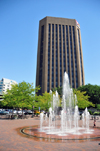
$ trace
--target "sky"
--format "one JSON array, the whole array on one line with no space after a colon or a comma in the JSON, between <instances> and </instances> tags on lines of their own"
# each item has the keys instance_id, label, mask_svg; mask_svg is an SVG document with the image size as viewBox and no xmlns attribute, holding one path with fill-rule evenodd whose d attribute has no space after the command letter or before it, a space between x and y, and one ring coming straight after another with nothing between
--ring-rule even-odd
<instances>
[{"instance_id":1,"label":"sky","mask_svg":"<svg viewBox=\"0 0 100 151\"><path fill-rule=\"evenodd\" d=\"M24 81L31 83L35 86L36 80L36 76L37 54L38 38L39 20L40 20L47 16L56 17L60 17L64 18L75 19L79 22L81 31L82 46L83 56L84 68L85 80L85 84L89 83L95 85L100 85L100 0L45 0L0 0L0 80L3 78L14 80L18 83Z\"/></svg>"}]
</instances>

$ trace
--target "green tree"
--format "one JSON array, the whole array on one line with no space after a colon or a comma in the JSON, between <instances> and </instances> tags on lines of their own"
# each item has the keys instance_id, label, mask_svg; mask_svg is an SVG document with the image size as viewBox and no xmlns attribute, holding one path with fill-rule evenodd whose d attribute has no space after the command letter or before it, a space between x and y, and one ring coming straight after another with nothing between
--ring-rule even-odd
<instances>
[{"instance_id":1,"label":"green tree","mask_svg":"<svg viewBox=\"0 0 100 151\"><path fill-rule=\"evenodd\" d=\"M17 103L16 98L17 100L16 95L16 90L18 89L18 85L16 84L14 85L12 85L12 89L10 90L8 89L6 93L3 94L3 102L2 100L3 106L12 107L14 108L14 106L15 108Z\"/></svg>"},{"instance_id":2,"label":"green tree","mask_svg":"<svg viewBox=\"0 0 100 151\"><path fill-rule=\"evenodd\" d=\"M3 105L6 106L16 108L23 108L21 109L26 108L31 108L31 110L34 102L35 96L35 92L36 92L41 88L39 87L34 88L33 85L34 84L27 83L24 81L22 82L18 84L12 85L12 86L11 90L6 90L8 91L4 94L3 99L4 99L3 101Z\"/></svg>"},{"instance_id":3,"label":"green tree","mask_svg":"<svg viewBox=\"0 0 100 151\"><path fill-rule=\"evenodd\" d=\"M3 108L3 103L1 99L0 102L0 108Z\"/></svg>"},{"instance_id":4,"label":"green tree","mask_svg":"<svg viewBox=\"0 0 100 151\"><path fill-rule=\"evenodd\" d=\"M36 96L35 99L34 105L36 110L38 110L40 106L40 111L41 110L43 110L48 111L48 110L51 106L51 100L52 102L51 95L49 93L45 92L44 94L43 92L43 95Z\"/></svg>"},{"instance_id":5,"label":"green tree","mask_svg":"<svg viewBox=\"0 0 100 151\"><path fill-rule=\"evenodd\" d=\"M82 92L84 92L85 90L86 94L85 95L91 96L89 97L89 101L95 104L100 104L100 86L96 85L93 85L89 84L87 85L81 86L77 89L80 90Z\"/></svg>"},{"instance_id":6,"label":"green tree","mask_svg":"<svg viewBox=\"0 0 100 151\"><path fill-rule=\"evenodd\" d=\"M87 107L92 106L94 107L95 105L91 102L87 101L89 100L89 96L85 94L87 93L86 92L82 92L78 90L74 89L73 91L75 95L76 93L77 98L77 102L78 100L77 104L80 109L83 109Z\"/></svg>"},{"instance_id":7,"label":"green tree","mask_svg":"<svg viewBox=\"0 0 100 151\"><path fill-rule=\"evenodd\" d=\"M54 87L56 88L52 88L52 92L53 92L57 91L61 98L62 96L62 87Z\"/></svg>"},{"instance_id":8,"label":"green tree","mask_svg":"<svg viewBox=\"0 0 100 151\"><path fill-rule=\"evenodd\" d=\"M100 104L96 104L97 110L99 110L100 112Z\"/></svg>"}]
</instances>

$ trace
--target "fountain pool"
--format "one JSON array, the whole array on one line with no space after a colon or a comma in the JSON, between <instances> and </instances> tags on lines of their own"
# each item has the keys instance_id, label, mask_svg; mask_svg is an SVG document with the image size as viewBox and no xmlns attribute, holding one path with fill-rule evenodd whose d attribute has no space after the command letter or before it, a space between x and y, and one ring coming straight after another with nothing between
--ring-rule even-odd
<instances>
[{"instance_id":1,"label":"fountain pool","mask_svg":"<svg viewBox=\"0 0 100 151\"><path fill-rule=\"evenodd\" d=\"M90 128L89 123L90 119L90 115L86 107L82 115L82 120L80 120L79 112L77 104L77 99L76 95L74 95L72 90L70 87L69 83L69 79L67 74L65 71L63 85L63 89L62 106L60 111L58 110L60 102L57 90L55 94L53 94L51 106L49 109L49 116L48 118L47 113L44 117L44 113L40 113L40 124L39 126L27 127L21 129L20 131L27 136L28 136L35 139L36 140L42 141L59 142L65 142L70 140L74 141L79 140L79 141L86 140L93 140L100 139L100 129L98 128ZM51 96L52 95L52 91L50 91Z\"/></svg>"}]
</instances>

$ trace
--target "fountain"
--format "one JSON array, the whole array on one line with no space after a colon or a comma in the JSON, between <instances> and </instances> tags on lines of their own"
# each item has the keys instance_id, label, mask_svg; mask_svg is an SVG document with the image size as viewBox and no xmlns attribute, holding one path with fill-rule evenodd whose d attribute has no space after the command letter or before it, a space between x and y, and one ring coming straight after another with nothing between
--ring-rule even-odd
<instances>
[{"instance_id":1,"label":"fountain","mask_svg":"<svg viewBox=\"0 0 100 151\"><path fill-rule=\"evenodd\" d=\"M43 123L43 113L40 113L40 127L39 131L41 132L45 132L47 134L51 134L61 136L66 136L71 134L76 135L80 135L84 133L92 133L92 130L89 129L89 116L90 116L88 111L87 108L85 110L83 114L82 115L82 119L83 123L80 127L79 124L79 113L77 103L77 99L76 95L73 94L73 91L71 87L70 89L68 74L65 72L64 76L63 87L62 108L60 115L58 113L58 108L60 103L59 100L58 93L56 90L55 96L53 93L53 100L51 104L52 104L50 108L49 109L49 115L48 122L46 122L49 125L44 125ZM50 93L52 96L52 92L50 89ZM60 119L60 120L57 119L61 118ZM47 118L47 114L46 116ZM46 121L47 119L46 117ZM44 121L45 122L45 120Z\"/></svg>"},{"instance_id":2,"label":"fountain","mask_svg":"<svg viewBox=\"0 0 100 151\"><path fill-rule=\"evenodd\" d=\"M40 113L40 125L35 125L32 127L25 127L22 129L20 131L27 136L34 138L36 140L42 141L59 142L65 142L71 140L76 142L76 140L78 141L94 139L95 140L100 139L100 129L98 128L91 129L89 126L90 116L88 111L87 108L85 110L82 115L82 120L80 120L80 117L78 108L77 103L77 99L76 95L73 94L73 90L70 87L69 83L69 79L67 73L64 74L63 89L63 93L61 105L61 110L57 110L59 109L60 102L57 90L55 94L52 94L52 91L50 91L51 96L52 100L51 102L51 106L49 109L49 117L43 113Z\"/></svg>"}]
</instances>

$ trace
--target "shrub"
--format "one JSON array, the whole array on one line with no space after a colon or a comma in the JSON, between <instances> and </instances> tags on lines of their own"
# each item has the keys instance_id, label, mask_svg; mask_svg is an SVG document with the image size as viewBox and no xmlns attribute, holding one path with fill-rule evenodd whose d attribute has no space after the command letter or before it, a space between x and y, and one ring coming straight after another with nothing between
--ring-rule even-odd
<instances>
[{"instance_id":1,"label":"shrub","mask_svg":"<svg viewBox=\"0 0 100 151\"><path fill-rule=\"evenodd\" d=\"M87 111L91 114L89 115L93 115L92 111L90 110Z\"/></svg>"},{"instance_id":2,"label":"shrub","mask_svg":"<svg viewBox=\"0 0 100 151\"><path fill-rule=\"evenodd\" d=\"M100 112L94 112L93 115L100 115Z\"/></svg>"}]
</instances>

